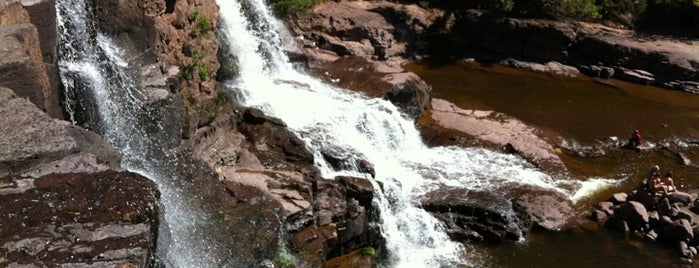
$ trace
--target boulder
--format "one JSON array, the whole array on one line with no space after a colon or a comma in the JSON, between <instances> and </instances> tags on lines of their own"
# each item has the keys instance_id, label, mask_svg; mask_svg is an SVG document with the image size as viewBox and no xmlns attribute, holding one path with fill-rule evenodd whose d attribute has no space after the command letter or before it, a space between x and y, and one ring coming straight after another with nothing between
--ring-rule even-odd
<instances>
[{"instance_id":1,"label":"boulder","mask_svg":"<svg viewBox=\"0 0 699 268\"><path fill-rule=\"evenodd\" d=\"M620 207L618 213L619 218L627 223L630 230L644 230L649 222L649 216L647 211L645 207L641 203L634 201L629 201Z\"/></svg>"},{"instance_id":2,"label":"boulder","mask_svg":"<svg viewBox=\"0 0 699 268\"><path fill-rule=\"evenodd\" d=\"M512 200L514 211L518 213L519 217L526 225L536 229L541 229L551 231L558 231L564 228L573 214L573 205L571 201L560 193L543 191L530 191L519 195Z\"/></svg>"},{"instance_id":3,"label":"boulder","mask_svg":"<svg viewBox=\"0 0 699 268\"><path fill-rule=\"evenodd\" d=\"M390 89L383 93L383 98L384 98L390 101L412 118L417 118L421 116L425 110L429 109L431 105L431 87L428 85L416 75L410 72L401 72L403 73L398 73L386 75L383 80L390 84Z\"/></svg>"},{"instance_id":4,"label":"boulder","mask_svg":"<svg viewBox=\"0 0 699 268\"><path fill-rule=\"evenodd\" d=\"M606 202L601 202L596 205L595 204L595 209L597 209L603 212L608 216L614 215L614 205L612 202L608 202L604 201Z\"/></svg>"},{"instance_id":5,"label":"boulder","mask_svg":"<svg viewBox=\"0 0 699 268\"><path fill-rule=\"evenodd\" d=\"M672 203L680 203L684 205L682 206L686 206L692 203L694 199L690 194L684 192L676 191L668 195L669 202Z\"/></svg>"},{"instance_id":6,"label":"boulder","mask_svg":"<svg viewBox=\"0 0 699 268\"><path fill-rule=\"evenodd\" d=\"M692 240L694 236L693 230L689 221L685 219L679 219L674 221L668 226L664 228L662 234L662 238L669 243L674 244L681 242L688 242Z\"/></svg>"},{"instance_id":7,"label":"boulder","mask_svg":"<svg viewBox=\"0 0 699 268\"><path fill-rule=\"evenodd\" d=\"M629 195L623 192L619 192L621 193L617 193L613 194L611 199L614 204L620 204L626 202Z\"/></svg>"},{"instance_id":8,"label":"boulder","mask_svg":"<svg viewBox=\"0 0 699 268\"><path fill-rule=\"evenodd\" d=\"M504 197L492 192L472 191L464 189L442 188L427 194L419 201L423 208L445 224L447 232L453 240L462 241L483 239L488 242L516 241L522 238L528 230L519 219L512 209L512 203Z\"/></svg>"}]
</instances>

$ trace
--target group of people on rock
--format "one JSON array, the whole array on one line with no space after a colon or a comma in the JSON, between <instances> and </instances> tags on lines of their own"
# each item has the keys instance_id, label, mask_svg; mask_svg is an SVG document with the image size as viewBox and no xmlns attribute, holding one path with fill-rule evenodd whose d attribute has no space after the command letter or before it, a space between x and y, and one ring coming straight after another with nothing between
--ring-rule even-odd
<instances>
[{"instance_id":1,"label":"group of people on rock","mask_svg":"<svg viewBox=\"0 0 699 268\"><path fill-rule=\"evenodd\" d=\"M666 195L676 191L677 190L672 178L672 172L668 171L665 176L661 176L659 165L655 165L648 173L646 182L647 182L646 188L650 191L656 194Z\"/></svg>"}]
</instances>

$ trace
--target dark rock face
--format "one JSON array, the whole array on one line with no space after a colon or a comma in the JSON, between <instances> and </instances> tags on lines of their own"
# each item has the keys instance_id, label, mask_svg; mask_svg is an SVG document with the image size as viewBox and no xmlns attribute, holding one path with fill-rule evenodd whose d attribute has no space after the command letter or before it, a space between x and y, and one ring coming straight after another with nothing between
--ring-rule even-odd
<instances>
[{"instance_id":1,"label":"dark rock face","mask_svg":"<svg viewBox=\"0 0 699 268\"><path fill-rule=\"evenodd\" d=\"M155 248L158 229L158 191L153 183L140 175L128 172L105 171L91 174L64 174L48 175L35 179L30 179L12 176L1 179L4 185L0 190L0 214L4 228L0 231L0 251L4 257L0 259L0 266L32 265L42 267L66 265L70 266L93 265L103 266L148 267L155 264Z\"/></svg>"},{"instance_id":2,"label":"dark rock face","mask_svg":"<svg viewBox=\"0 0 699 268\"><path fill-rule=\"evenodd\" d=\"M452 239L459 241L482 241L489 242L516 241L523 237L527 231L512 211L512 203L504 197L490 192L469 191L464 189L440 189L426 195L421 203L424 209L445 223L448 233Z\"/></svg>"},{"instance_id":3,"label":"dark rock face","mask_svg":"<svg viewBox=\"0 0 699 268\"><path fill-rule=\"evenodd\" d=\"M290 253L300 257L296 265L312 267L319 265L328 258L344 254L365 246L380 246L381 240L377 230L371 229L369 223L376 213L372 207L373 187L369 180L357 178L338 178L331 180L321 178L318 169L313 166L313 156L305 147L302 141L287 129L281 120L266 115L258 109L250 108L242 111L240 115L224 114L209 125L199 129L192 138L183 143L182 152L190 152L193 157L215 172L228 195L227 199L237 204L233 210L236 219L240 214L269 224L250 225L241 219L234 234L240 238L240 248L234 247L235 251L244 253L240 260L251 265L264 258L273 259L282 244ZM249 250L246 246L251 241L265 241L255 242L256 250Z\"/></svg>"},{"instance_id":4,"label":"dark rock face","mask_svg":"<svg viewBox=\"0 0 699 268\"><path fill-rule=\"evenodd\" d=\"M444 32L442 38L435 38L434 48L448 46L448 49L441 49L445 55L464 55L486 61L498 61L503 58L513 58L540 63L553 61L576 67L588 75L602 77L612 77L636 83L655 85L695 93L699 92L697 85L699 57L696 53L695 44L659 37L645 37L628 30L616 29L595 24L572 22L559 22L543 20L529 20L510 18L503 19L482 14L476 11L469 11L454 16L454 24Z\"/></svg>"},{"instance_id":5,"label":"dark rock face","mask_svg":"<svg viewBox=\"0 0 699 268\"><path fill-rule=\"evenodd\" d=\"M569 222L574 214L572 202L558 193L541 189L517 189L512 197L501 195L495 192L486 192L461 189L448 189L444 188L428 193L422 201L422 207L444 223L451 238L457 241L481 241L491 243L497 243L505 241L516 241L522 238L533 229L552 231L559 231L573 226Z\"/></svg>"}]
</instances>

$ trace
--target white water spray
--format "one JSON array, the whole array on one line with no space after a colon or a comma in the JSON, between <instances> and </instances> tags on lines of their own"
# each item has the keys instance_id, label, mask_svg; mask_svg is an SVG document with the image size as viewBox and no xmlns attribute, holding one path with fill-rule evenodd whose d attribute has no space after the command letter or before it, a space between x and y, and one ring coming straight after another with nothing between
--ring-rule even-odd
<instances>
[{"instance_id":1,"label":"white water spray","mask_svg":"<svg viewBox=\"0 0 699 268\"><path fill-rule=\"evenodd\" d=\"M445 186L475 190L496 191L508 186L533 185L564 192L571 198L574 192L559 189L555 180L537 170L521 158L484 149L448 147L428 148L422 141L413 121L407 118L392 104L383 100L368 98L362 95L328 85L294 68L281 49L283 45L279 33L285 31L281 23L271 16L262 0L249 0L244 7L234 0L217 0L221 10L221 35L238 61L239 73L237 78L225 83L237 95L244 106L259 108L269 114L283 119L292 131L304 140L314 154L316 163L326 178L338 175L362 176L357 170L335 170L323 161L322 152L341 154L343 159L364 159L374 164L377 181L383 182L385 194L379 201L382 232L386 239L390 257L389 265L399 267L436 267L456 264L469 265L462 244L451 242L439 222L417 206L416 201L426 193ZM255 18L246 17L246 14L255 14Z\"/></svg>"},{"instance_id":2,"label":"white water spray","mask_svg":"<svg viewBox=\"0 0 699 268\"><path fill-rule=\"evenodd\" d=\"M211 213L203 207L206 201L201 200L200 185L193 185L177 175L176 168L180 164L170 150L179 140L179 128L168 124L178 121L171 117L178 116L167 104L148 103L147 92L134 81L133 69L126 60L126 55L110 38L100 33L94 22L93 8L90 1L78 0L57 0L57 13L60 51L59 68L66 95L66 108L73 122L79 122L87 128L100 134L121 153L123 168L149 178L157 184L161 194L160 200L165 213L161 223L158 239L158 258L168 267L220 267L224 263L231 261L230 242L215 236L211 231L216 224Z\"/></svg>"}]
</instances>

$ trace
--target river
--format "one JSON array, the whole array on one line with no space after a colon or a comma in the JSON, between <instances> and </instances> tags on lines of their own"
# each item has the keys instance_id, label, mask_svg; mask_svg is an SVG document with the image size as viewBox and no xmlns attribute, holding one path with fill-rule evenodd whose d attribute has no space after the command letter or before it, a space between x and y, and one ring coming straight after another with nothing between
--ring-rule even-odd
<instances>
[{"instance_id":1,"label":"river","mask_svg":"<svg viewBox=\"0 0 699 268\"><path fill-rule=\"evenodd\" d=\"M622 149L609 152L605 157L583 158L567 155L562 158L572 177L579 180L595 177L618 179L622 183L600 190L577 204L578 213L584 215L595 203L606 200L612 193L631 190L641 182L645 173L652 165L657 164L664 170L673 170L679 190L692 191L699 187L699 149L690 142L699 140L699 96L655 87L633 84L611 79L595 79L584 76L576 78L564 78L542 73L536 73L490 64L463 61L444 63L412 63L405 68L416 73L433 87L433 97L449 100L464 109L494 110L513 116L530 125L557 133L567 142L583 148L598 145L600 139L613 136L625 141L634 129L640 130L646 141L661 146L668 144L671 149L657 149L640 152ZM479 248L487 259L482 262L486 267L668 267L676 263L677 255L674 247L661 245L611 230L597 228L591 223L577 230L554 233L535 232L529 235L525 243L509 243ZM678 153L685 155L694 165L684 166L678 158ZM677 140L680 146L672 145Z\"/></svg>"}]
</instances>

